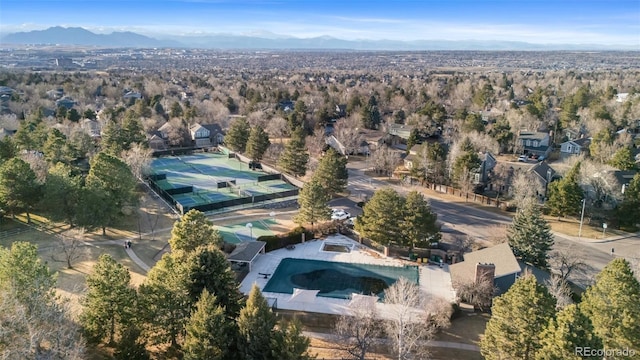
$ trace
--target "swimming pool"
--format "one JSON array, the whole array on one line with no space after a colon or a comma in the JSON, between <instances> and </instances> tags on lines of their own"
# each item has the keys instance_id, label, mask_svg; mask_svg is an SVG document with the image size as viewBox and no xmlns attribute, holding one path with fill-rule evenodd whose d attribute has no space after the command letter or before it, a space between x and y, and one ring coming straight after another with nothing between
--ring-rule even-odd
<instances>
[{"instance_id":1,"label":"swimming pool","mask_svg":"<svg viewBox=\"0 0 640 360\"><path fill-rule=\"evenodd\" d=\"M303 259L285 258L280 263L262 292L270 292L292 294L294 288L309 290L319 290L318 296L334 298L349 299L352 293L368 295L375 295L382 298L385 290L399 278L404 277L413 282L418 283L419 277L419 271L417 266L390 266L366 264L357 264Z\"/></svg>"}]
</instances>

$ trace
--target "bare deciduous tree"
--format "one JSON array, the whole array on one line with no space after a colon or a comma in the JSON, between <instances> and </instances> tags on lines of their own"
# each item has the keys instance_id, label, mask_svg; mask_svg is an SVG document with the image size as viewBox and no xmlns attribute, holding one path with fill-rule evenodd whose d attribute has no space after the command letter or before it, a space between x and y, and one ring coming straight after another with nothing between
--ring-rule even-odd
<instances>
[{"instance_id":1,"label":"bare deciduous tree","mask_svg":"<svg viewBox=\"0 0 640 360\"><path fill-rule=\"evenodd\" d=\"M0 294L0 321L2 325L0 332L0 348L3 359L59 359L80 360L85 358L85 343L81 335L81 328L69 317L70 311L67 302L58 303L54 302L50 303L42 298L30 300L31 307L21 303L11 291L3 290Z\"/></svg>"},{"instance_id":2,"label":"bare deciduous tree","mask_svg":"<svg viewBox=\"0 0 640 360\"><path fill-rule=\"evenodd\" d=\"M491 280L486 277L482 277L477 281L473 281L456 284L455 287L457 295L460 301L467 303L483 311L491 307L493 297L496 295L498 289Z\"/></svg>"},{"instance_id":3,"label":"bare deciduous tree","mask_svg":"<svg viewBox=\"0 0 640 360\"><path fill-rule=\"evenodd\" d=\"M135 143L131 146L131 150L123 151L121 157L123 160L130 168L133 175L138 179L142 179L143 176L148 173L149 167L151 160L152 155L152 151L150 148L146 148L140 144Z\"/></svg>"},{"instance_id":4,"label":"bare deciduous tree","mask_svg":"<svg viewBox=\"0 0 640 360\"><path fill-rule=\"evenodd\" d=\"M364 360L371 349L380 339L382 333L376 308L376 298L365 296L355 296L349 304L349 315L342 315L336 324L336 332L341 338L341 342L353 359Z\"/></svg>"},{"instance_id":5,"label":"bare deciduous tree","mask_svg":"<svg viewBox=\"0 0 640 360\"><path fill-rule=\"evenodd\" d=\"M551 252L549 261L551 269L564 281L568 281L569 277L574 273L584 271L588 265L580 259L573 255L575 252L572 246L566 250L560 251L559 250Z\"/></svg>"},{"instance_id":6,"label":"bare deciduous tree","mask_svg":"<svg viewBox=\"0 0 640 360\"><path fill-rule=\"evenodd\" d=\"M393 172L400 163L400 155L396 152L386 146L382 146L375 150L372 155L371 159L374 169L378 172L380 172L390 177L393 173Z\"/></svg>"},{"instance_id":7,"label":"bare deciduous tree","mask_svg":"<svg viewBox=\"0 0 640 360\"><path fill-rule=\"evenodd\" d=\"M384 302L389 308L385 315L385 327L386 333L394 346L398 360L410 359L419 348L421 358L425 358L427 351L424 347L425 341L431 339L437 329L448 324L451 306L446 301L430 298L421 292L418 286L405 278L401 278L386 290Z\"/></svg>"},{"instance_id":8,"label":"bare deciduous tree","mask_svg":"<svg viewBox=\"0 0 640 360\"><path fill-rule=\"evenodd\" d=\"M357 117L353 115L348 118L336 123L334 135L339 142L344 146L347 154L356 154L360 147L360 145L364 139L364 135L360 134L360 130L353 120Z\"/></svg>"},{"instance_id":9,"label":"bare deciduous tree","mask_svg":"<svg viewBox=\"0 0 640 360\"><path fill-rule=\"evenodd\" d=\"M268 123L266 129L272 137L276 137L280 139L280 143L283 144L283 139L288 129L288 124L287 120L280 116L274 116Z\"/></svg>"},{"instance_id":10,"label":"bare deciduous tree","mask_svg":"<svg viewBox=\"0 0 640 360\"><path fill-rule=\"evenodd\" d=\"M44 158L41 153L27 152L29 153L21 153L20 158L29 164L30 168L33 170L36 175L36 178L39 183L43 184L45 183L48 172L49 165Z\"/></svg>"},{"instance_id":11,"label":"bare deciduous tree","mask_svg":"<svg viewBox=\"0 0 640 360\"><path fill-rule=\"evenodd\" d=\"M71 231L57 235L58 243L53 251L51 256L54 261L65 262L68 269L72 269L75 261L86 255L86 251L82 239L84 233L83 230L69 230Z\"/></svg>"},{"instance_id":12,"label":"bare deciduous tree","mask_svg":"<svg viewBox=\"0 0 640 360\"><path fill-rule=\"evenodd\" d=\"M531 181L527 175L524 171L517 171L514 176L511 188L511 193L513 198L512 201L515 206L519 208L524 207L526 203L531 202L537 202L537 194L542 193L543 190L541 185L536 181Z\"/></svg>"},{"instance_id":13,"label":"bare deciduous tree","mask_svg":"<svg viewBox=\"0 0 640 360\"><path fill-rule=\"evenodd\" d=\"M571 296L571 291L567 282L568 281L563 280L561 276L553 274L545 281L545 285L550 293L556 300L556 309L560 310L569 305L573 303Z\"/></svg>"}]
</instances>

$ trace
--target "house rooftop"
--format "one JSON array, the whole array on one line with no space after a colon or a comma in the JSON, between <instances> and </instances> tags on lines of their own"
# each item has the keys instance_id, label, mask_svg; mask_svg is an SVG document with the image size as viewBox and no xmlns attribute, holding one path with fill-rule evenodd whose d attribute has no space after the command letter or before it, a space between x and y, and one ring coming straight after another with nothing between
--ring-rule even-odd
<instances>
[{"instance_id":1,"label":"house rooftop","mask_svg":"<svg viewBox=\"0 0 640 360\"><path fill-rule=\"evenodd\" d=\"M519 139L528 140L526 139L535 140L542 140L546 138L549 134L545 132L539 132L521 131L518 137Z\"/></svg>"},{"instance_id":2,"label":"house rooftop","mask_svg":"<svg viewBox=\"0 0 640 360\"><path fill-rule=\"evenodd\" d=\"M638 172L639 171L634 170L618 171L620 170L616 171L613 171L613 174L618 182L622 185L629 184L634 177Z\"/></svg>"},{"instance_id":3,"label":"house rooftop","mask_svg":"<svg viewBox=\"0 0 640 360\"><path fill-rule=\"evenodd\" d=\"M553 176L557 173L554 169L550 167L546 161L543 161L538 163L529 169L528 171L535 174L545 181L548 181L553 178Z\"/></svg>"},{"instance_id":4,"label":"house rooftop","mask_svg":"<svg viewBox=\"0 0 640 360\"><path fill-rule=\"evenodd\" d=\"M464 261L459 263L454 264L449 267L451 274L453 283L461 283L474 281L475 277L476 265L479 263L488 264L486 263L495 264L495 278L499 278L507 275L519 273L521 268L508 243L504 243L480 250L471 252L464 255Z\"/></svg>"}]
</instances>

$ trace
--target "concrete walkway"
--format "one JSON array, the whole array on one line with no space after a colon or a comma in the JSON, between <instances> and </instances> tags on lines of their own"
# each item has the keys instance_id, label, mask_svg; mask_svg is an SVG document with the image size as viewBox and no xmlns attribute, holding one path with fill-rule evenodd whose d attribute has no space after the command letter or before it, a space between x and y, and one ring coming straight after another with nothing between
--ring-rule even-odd
<instances>
[{"instance_id":1,"label":"concrete walkway","mask_svg":"<svg viewBox=\"0 0 640 360\"><path fill-rule=\"evenodd\" d=\"M455 342L430 340L425 342L425 345L429 347L446 348L456 349L469 351L480 352L480 348L477 345ZM340 340L340 337L334 334L326 333L315 332L311 332L303 331L303 335L312 338L323 340L329 342L336 342ZM388 339L378 339L378 341L383 342L388 342Z\"/></svg>"}]
</instances>

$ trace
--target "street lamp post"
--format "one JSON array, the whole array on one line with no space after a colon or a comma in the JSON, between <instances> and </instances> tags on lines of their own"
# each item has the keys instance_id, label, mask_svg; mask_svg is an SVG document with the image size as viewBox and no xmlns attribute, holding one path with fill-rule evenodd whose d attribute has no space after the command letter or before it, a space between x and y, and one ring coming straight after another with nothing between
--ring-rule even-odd
<instances>
[{"instance_id":1,"label":"street lamp post","mask_svg":"<svg viewBox=\"0 0 640 360\"><path fill-rule=\"evenodd\" d=\"M586 202L586 199L582 199L582 209L580 223L579 229L579 233L578 236L580 240L581 236L581 235L583 223L584 214Z\"/></svg>"},{"instance_id":2,"label":"street lamp post","mask_svg":"<svg viewBox=\"0 0 640 360\"><path fill-rule=\"evenodd\" d=\"M253 240L252 231L253 224L249 222L245 225L250 231L250 238L251 242Z\"/></svg>"}]
</instances>

